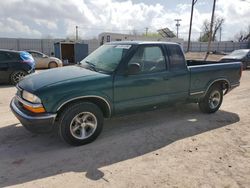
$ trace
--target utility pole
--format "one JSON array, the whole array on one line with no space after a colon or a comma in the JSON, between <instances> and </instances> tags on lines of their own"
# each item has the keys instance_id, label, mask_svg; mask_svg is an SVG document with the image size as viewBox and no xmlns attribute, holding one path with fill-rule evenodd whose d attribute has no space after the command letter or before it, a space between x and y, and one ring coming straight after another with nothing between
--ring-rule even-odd
<instances>
[{"instance_id":1,"label":"utility pole","mask_svg":"<svg viewBox=\"0 0 250 188\"><path fill-rule=\"evenodd\" d=\"M222 27L220 25L220 31L219 29L220 35L220 43L221 41L222 31Z\"/></svg>"},{"instance_id":2,"label":"utility pole","mask_svg":"<svg viewBox=\"0 0 250 188\"><path fill-rule=\"evenodd\" d=\"M191 33L192 27L193 13L194 6L197 1L198 0L192 0L191 12L190 21L189 31L188 42L187 53L190 49L190 47Z\"/></svg>"},{"instance_id":3,"label":"utility pole","mask_svg":"<svg viewBox=\"0 0 250 188\"><path fill-rule=\"evenodd\" d=\"M177 34L177 39L179 34L179 29L180 23L179 22L182 20L180 19L175 19L175 20L177 23L176 22Z\"/></svg>"},{"instance_id":4,"label":"utility pole","mask_svg":"<svg viewBox=\"0 0 250 188\"><path fill-rule=\"evenodd\" d=\"M148 29L150 28L146 27L145 30L145 34L147 37L148 33Z\"/></svg>"},{"instance_id":5,"label":"utility pole","mask_svg":"<svg viewBox=\"0 0 250 188\"><path fill-rule=\"evenodd\" d=\"M214 16L216 1L217 0L214 0L213 5L212 16L211 17L210 28L209 37L208 44L207 53L205 57L204 61L206 61L208 56L210 52L211 45L212 35L213 30Z\"/></svg>"},{"instance_id":6,"label":"utility pole","mask_svg":"<svg viewBox=\"0 0 250 188\"><path fill-rule=\"evenodd\" d=\"M78 41L78 26L76 26L76 41Z\"/></svg>"}]
</instances>

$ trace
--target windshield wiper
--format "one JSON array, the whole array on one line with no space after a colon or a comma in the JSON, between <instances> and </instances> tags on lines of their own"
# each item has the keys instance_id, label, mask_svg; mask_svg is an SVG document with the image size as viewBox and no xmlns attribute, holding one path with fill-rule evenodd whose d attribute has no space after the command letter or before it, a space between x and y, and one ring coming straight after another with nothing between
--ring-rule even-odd
<instances>
[{"instance_id":1,"label":"windshield wiper","mask_svg":"<svg viewBox=\"0 0 250 188\"><path fill-rule=\"evenodd\" d=\"M88 61L85 61L86 64L88 64L92 71L93 70L97 72L95 65L96 67L96 65Z\"/></svg>"}]
</instances>

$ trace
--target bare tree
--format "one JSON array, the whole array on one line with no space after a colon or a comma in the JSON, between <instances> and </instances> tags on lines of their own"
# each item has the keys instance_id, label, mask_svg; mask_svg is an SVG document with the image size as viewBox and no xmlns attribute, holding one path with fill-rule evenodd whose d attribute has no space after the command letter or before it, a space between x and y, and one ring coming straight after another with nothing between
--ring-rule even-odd
<instances>
[{"instance_id":1,"label":"bare tree","mask_svg":"<svg viewBox=\"0 0 250 188\"><path fill-rule=\"evenodd\" d=\"M199 38L198 40L202 42L207 42L209 37L210 27L210 22L207 20L206 19L203 23L202 29L202 33L203 33ZM225 19L221 17L216 17L213 25L212 40L212 41L216 41L216 35L219 30L222 26L225 21Z\"/></svg>"},{"instance_id":2,"label":"bare tree","mask_svg":"<svg viewBox=\"0 0 250 188\"><path fill-rule=\"evenodd\" d=\"M250 24L249 24L247 29L243 30L242 30L234 36L234 40L239 41L237 42L246 41L250 41Z\"/></svg>"}]
</instances>

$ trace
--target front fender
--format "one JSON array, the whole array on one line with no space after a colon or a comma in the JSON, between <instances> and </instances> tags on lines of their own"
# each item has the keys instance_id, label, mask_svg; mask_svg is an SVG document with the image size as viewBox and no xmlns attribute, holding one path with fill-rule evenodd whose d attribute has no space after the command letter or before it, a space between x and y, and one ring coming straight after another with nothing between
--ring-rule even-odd
<instances>
[{"instance_id":1,"label":"front fender","mask_svg":"<svg viewBox=\"0 0 250 188\"><path fill-rule=\"evenodd\" d=\"M48 105L49 107L48 111L55 113L59 111L62 107L68 103L73 101L75 100L82 99L93 98L97 98L103 100L108 106L111 114L113 110L112 99L111 97L101 92L85 92L85 93L70 95L66 96L62 96L61 98L54 100L53 104L52 105ZM45 107L47 111L47 106L45 103Z\"/></svg>"}]
</instances>

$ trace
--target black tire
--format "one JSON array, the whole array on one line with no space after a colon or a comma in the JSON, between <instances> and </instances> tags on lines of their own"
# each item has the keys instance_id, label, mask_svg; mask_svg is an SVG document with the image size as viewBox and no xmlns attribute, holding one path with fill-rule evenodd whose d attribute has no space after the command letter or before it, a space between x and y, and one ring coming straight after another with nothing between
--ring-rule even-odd
<instances>
[{"instance_id":1,"label":"black tire","mask_svg":"<svg viewBox=\"0 0 250 188\"><path fill-rule=\"evenodd\" d=\"M10 83L14 85L15 85L22 79L27 75L27 72L26 72L22 70L17 70L19 71L14 71L10 76Z\"/></svg>"},{"instance_id":2,"label":"black tire","mask_svg":"<svg viewBox=\"0 0 250 188\"><path fill-rule=\"evenodd\" d=\"M223 99L223 91L220 85L217 84L210 87L207 93L203 99L199 102L199 107L202 112L207 113L213 113L217 111L220 107L222 103Z\"/></svg>"},{"instance_id":3,"label":"black tire","mask_svg":"<svg viewBox=\"0 0 250 188\"><path fill-rule=\"evenodd\" d=\"M242 64L243 67L243 70L246 70L247 68L247 62L242 62L243 66Z\"/></svg>"},{"instance_id":4,"label":"black tire","mask_svg":"<svg viewBox=\"0 0 250 188\"><path fill-rule=\"evenodd\" d=\"M53 61L49 63L48 68L51 68L49 69L53 68L57 68L58 66L59 65L55 62Z\"/></svg>"},{"instance_id":5,"label":"black tire","mask_svg":"<svg viewBox=\"0 0 250 188\"><path fill-rule=\"evenodd\" d=\"M83 102L79 103L76 103L69 106L64 110L60 116L58 123L59 129L58 129L60 137L66 142L71 145L76 146L87 144L92 142L98 137L102 130L103 126L103 114L99 107L96 105L92 103L88 102ZM89 131L90 135L85 138L77 138L82 136L83 135L82 131L83 131L85 136ZM92 120L92 124L96 125L94 129L91 125L88 128L87 121L86 123L87 119L89 124ZM78 122L81 121L81 125L79 125ZM85 116L90 116L86 119ZM86 121L83 122L84 117ZM83 118L81 119L79 120L79 118ZM89 128L89 130L86 129Z\"/></svg>"}]
</instances>

